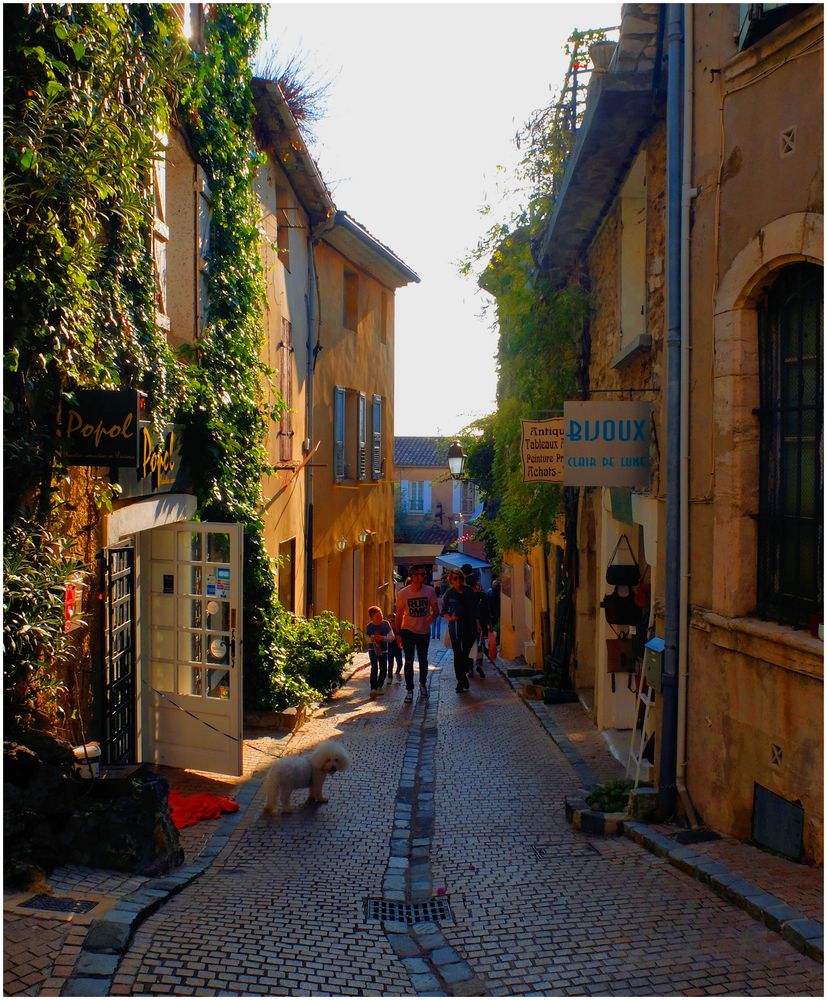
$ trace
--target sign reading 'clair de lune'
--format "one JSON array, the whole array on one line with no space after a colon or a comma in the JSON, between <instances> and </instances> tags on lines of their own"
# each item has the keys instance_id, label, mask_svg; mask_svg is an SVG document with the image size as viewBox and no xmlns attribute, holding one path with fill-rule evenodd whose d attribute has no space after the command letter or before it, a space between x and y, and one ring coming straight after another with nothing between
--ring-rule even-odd
<instances>
[{"instance_id":1,"label":"sign reading 'clair de lune'","mask_svg":"<svg viewBox=\"0 0 827 1000\"><path fill-rule=\"evenodd\" d=\"M570 486L648 486L650 477L650 450L651 404L647 402L565 402L564 407L564 483Z\"/></svg>"}]
</instances>

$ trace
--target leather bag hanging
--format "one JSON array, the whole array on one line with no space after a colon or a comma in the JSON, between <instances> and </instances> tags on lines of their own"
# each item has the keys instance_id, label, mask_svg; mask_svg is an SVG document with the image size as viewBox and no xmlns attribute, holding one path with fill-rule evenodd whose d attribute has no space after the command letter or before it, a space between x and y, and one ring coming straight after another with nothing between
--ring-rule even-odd
<instances>
[{"instance_id":1,"label":"leather bag hanging","mask_svg":"<svg viewBox=\"0 0 827 1000\"><path fill-rule=\"evenodd\" d=\"M631 587L615 587L612 592L605 595L600 605L604 610L607 623L614 625L636 625L640 622L641 611L636 602L634 593ZM626 590L625 594L618 593L622 590Z\"/></svg>"},{"instance_id":2,"label":"leather bag hanging","mask_svg":"<svg viewBox=\"0 0 827 1000\"><path fill-rule=\"evenodd\" d=\"M614 637L606 639L607 657L607 671L611 676L612 693L615 693L615 674L621 672L629 674L627 685L631 691L631 675L636 672L637 664L633 649L633 640L627 631L618 632L613 627Z\"/></svg>"},{"instance_id":3,"label":"leather bag hanging","mask_svg":"<svg viewBox=\"0 0 827 1000\"><path fill-rule=\"evenodd\" d=\"M635 586L640 580L640 569L625 532L620 537L610 557L606 572L606 582L612 586ZM619 554L622 546L626 549L631 562L616 563L615 560Z\"/></svg>"}]
</instances>

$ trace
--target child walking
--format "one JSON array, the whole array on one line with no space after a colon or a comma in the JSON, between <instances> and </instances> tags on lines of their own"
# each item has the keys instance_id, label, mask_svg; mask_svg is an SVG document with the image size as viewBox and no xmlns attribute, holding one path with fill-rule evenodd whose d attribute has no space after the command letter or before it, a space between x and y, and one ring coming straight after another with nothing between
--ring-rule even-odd
<instances>
[{"instance_id":1,"label":"child walking","mask_svg":"<svg viewBox=\"0 0 827 1000\"><path fill-rule=\"evenodd\" d=\"M384 617L382 609L377 606L371 606L368 610L370 620L365 630L371 667L370 676L370 696L375 697L383 692L387 669L388 653L388 644L396 637L390 624Z\"/></svg>"}]
</instances>

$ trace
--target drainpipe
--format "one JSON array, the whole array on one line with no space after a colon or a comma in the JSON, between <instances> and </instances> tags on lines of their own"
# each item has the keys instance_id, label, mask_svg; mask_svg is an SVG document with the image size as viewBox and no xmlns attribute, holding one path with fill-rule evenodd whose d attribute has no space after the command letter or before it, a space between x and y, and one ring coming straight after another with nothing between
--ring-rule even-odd
<instances>
[{"instance_id":1,"label":"drainpipe","mask_svg":"<svg viewBox=\"0 0 827 1000\"><path fill-rule=\"evenodd\" d=\"M687 699L688 670L689 572L689 389L691 344L690 301L690 211L692 200L698 195L698 189L691 187L694 91L693 86L694 30L694 10L688 4L685 8L684 37L682 187L681 220L681 340L680 483L680 580L678 670L677 764L676 787L688 819L693 828L699 825L685 782L687 766L686 753Z\"/></svg>"},{"instance_id":2,"label":"drainpipe","mask_svg":"<svg viewBox=\"0 0 827 1000\"><path fill-rule=\"evenodd\" d=\"M668 61L667 106L667 388L665 639L663 675L663 703L658 790L658 812L665 819L675 811L678 707L678 662L680 623L681 559L681 333L681 243L682 191L681 120L683 36L683 4L669 4L667 16L667 53Z\"/></svg>"},{"instance_id":3,"label":"drainpipe","mask_svg":"<svg viewBox=\"0 0 827 1000\"><path fill-rule=\"evenodd\" d=\"M321 349L320 338L320 317L317 312L318 282L315 259L315 247L325 232L332 228L333 222L332 216L314 228L308 227L308 252L307 340L306 445L308 451L314 447L314 378L317 355ZM305 613L308 618L313 617L315 609L314 542L314 472L311 460L305 465L305 499L306 507L305 530Z\"/></svg>"}]
</instances>

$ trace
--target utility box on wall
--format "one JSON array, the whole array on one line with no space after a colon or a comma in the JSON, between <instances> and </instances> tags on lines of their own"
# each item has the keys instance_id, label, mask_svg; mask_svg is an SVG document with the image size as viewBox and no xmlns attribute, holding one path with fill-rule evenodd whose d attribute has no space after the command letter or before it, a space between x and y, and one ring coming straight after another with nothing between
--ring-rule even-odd
<instances>
[{"instance_id":1,"label":"utility box on wall","mask_svg":"<svg viewBox=\"0 0 827 1000\"><path fill-rule=\"evenodd\" d=\"M646 682L651 689L658 693L662 692L663 655L665 644L664 639L655 636L646 643L643 661L643 666Z\"/></svg>"}]
</instances>

